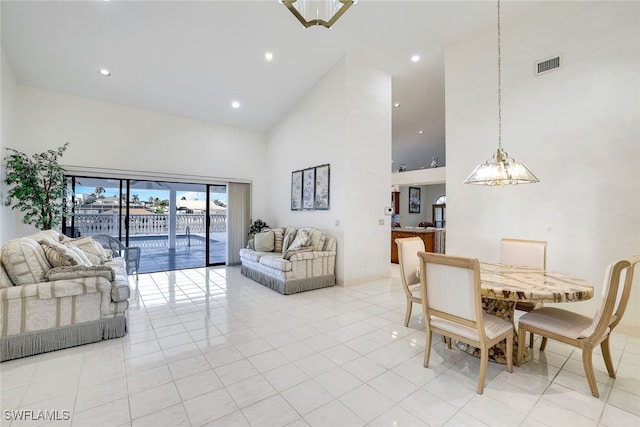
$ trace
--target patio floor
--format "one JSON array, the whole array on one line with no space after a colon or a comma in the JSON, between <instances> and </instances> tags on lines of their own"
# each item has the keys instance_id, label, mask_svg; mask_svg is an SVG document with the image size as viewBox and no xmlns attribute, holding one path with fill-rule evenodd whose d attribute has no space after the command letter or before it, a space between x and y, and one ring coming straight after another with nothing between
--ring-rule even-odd
<instances>
[{"instance_id":1,"label":"patio floor","mask_svg":"<svg viewBox=\"0 0 640 427\"><path fill-rule=\"evenodd\" d=\"M146 273L193 268L204 267L206 263L205 252L205 239L201 236L194 236L191 240L190 245L186 245L184 240L178 240L178 246L174 249L168 248L168 239L164 236L136 236L131 238L130 242L130 246L139 246L141 249L141 255L139 273ZM226 240L222 240L210 239L210 264L224 264L226 261Z\"/></svg>"}]
</instances>

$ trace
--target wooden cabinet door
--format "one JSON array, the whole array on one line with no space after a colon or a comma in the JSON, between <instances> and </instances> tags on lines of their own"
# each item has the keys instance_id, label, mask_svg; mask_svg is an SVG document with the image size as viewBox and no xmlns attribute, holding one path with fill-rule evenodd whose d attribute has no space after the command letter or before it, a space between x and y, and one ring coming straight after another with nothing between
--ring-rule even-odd
<instances>
[{"instance_id":1,"label":"wooden cabinet door","mask_svg":"<svg viewBox=\"0 0 640 427\"><path fill-rule=\"evenodd\" d=\"M434 232L421 233L417 233L404 231L391 231L391 263L399 263L398 248L395 239L400 238L415 237L419 237L423 240L425 247L425 251L430 252L434 251Z\"/></svg>"}]
</instances>

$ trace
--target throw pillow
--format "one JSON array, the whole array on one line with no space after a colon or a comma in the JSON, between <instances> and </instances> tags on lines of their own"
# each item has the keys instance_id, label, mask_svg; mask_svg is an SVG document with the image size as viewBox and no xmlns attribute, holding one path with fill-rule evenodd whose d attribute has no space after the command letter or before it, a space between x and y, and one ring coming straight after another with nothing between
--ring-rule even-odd
<instances>
[{"instance_id":1,"label":"throw pillow","mask_svg":"<svg viewBox=\"0 0 640 427\"><path fill-rule=\"evenodd\" d=\"M288 247L284 259L290 259L293 254L298 252L305 251L310 251L314 249L311 245L311 240L307 232L303 230L299 230L296 235L296 236Z\"/></svg>"},{"instance_id":2,"label":"throw pillow","mask_svg":"<svg viewBox=\"0 0 640 427\"><path fill-rule=\"evenodd\" d=\"M326 240L326 236L324 232L320 230L309 227L299 229L307 232L310 238L311 244L316 251L321 251L324 249L324 245Z\"/></svg>"},{"instance_id":3,"label":"throw pillow","mask_svg":"<svg viewBox=\"0 0 640 427\"><path fill-rule=\"evenodd\" d=\"M273 230L267 230L262 232L261 232L254 235L254 246L256 251L263 252L270 252L274 251L275 245L275 235Z\"/></svg>"},{"instance_id":4,"label":"throw pillow","mask_svg":"<svg viewBox=\"0 0 640 427\"><path fill-rule=\"evenodd\" d=\"M312 246L305 246L307 247L303 247L296 249L292 250L288 250L286 254L285 254L283 258L289 260L296 254L298 253L305 252L311 252L314 250Z\"/></svg>"},{"instance_id":5,"label":"throw pillow","mask_svg":"<svg viewBox=\"0 0 640 427\"><path fill-rule=\"evenodd\" d=\"M295 227L287 227L283 230L285 230L285 234L283 240L282 254L285 255L287 251L288 247L293 241L295 238L297 232L297 228Z\"/></svg>"},{"instance_id":6,"label":"throw pillow","mask_svg":"<svg viewBox=\"0 0 640 427\"><path fill-rule=\"evenodd\" d=\"M43 238L39 242L43 249L46 257L52 267L62 267L78 265L82 265L84 260L73 251L63 245L48 238Z\"/></svg>"},{"instance_id":7,"label":"throw pillow","mask_svg":"<svg viewBox=\"0 0 640 427\"><path fill-rule=\"evenodd\" d=\"M294 240L295 236L291 234L288 234L284 236L282 248L281 253L284 255L286 255L288 248L293 240Z\"/></svg>"},{"instance_id":8,"label":"throw pillow","mask_svg":"<svg viewBox=\"0 0 640 427\"><path fill-rule=\"evenodd\" d=\"M5 243L2 249L1 258L3 266L14 285L17 286L44 282L46 273L51 267L44 253L42 246L35 240L28 238L18 238Z\"/></svg>"},{"instance_id":9,"label":"throw pillow","mask_svg":"<svg viewBox=\"0 0 640 427\"><path fill-rule=\"evenodd\" d=\"M99 257L88 252L84 251L80 248L71 243L66 243L65 245L70 251L74 252L77 256L81 258L82 262L78 263L77 265L91 266L94 265L101 265L102 263Z\"/></svg>"},{"instance_id":10,"label":"throw pillow","mask_svg":"<svg viewBox=\"0 0 640 427\"><path fill-rule=\"evenodd\" d=\"M105 262L108 258L107 254L103 247L95 240L88 236L78 238L74 239L66 239L64 244L68 246L71 244L79 248L87 254L93 255L98 257L101 262Z\"/></svg>"},{"instance_id":11,"label":"throw pillow","mask_svg":"<svg viewBox=\"0 0 640 427\"><path fill-rule=\"evenodd\" d=\"M285 231L283 228L275 228L271 230L274 232L274 252L282 252L283 243Z\"/></svg>"}]
</instances>

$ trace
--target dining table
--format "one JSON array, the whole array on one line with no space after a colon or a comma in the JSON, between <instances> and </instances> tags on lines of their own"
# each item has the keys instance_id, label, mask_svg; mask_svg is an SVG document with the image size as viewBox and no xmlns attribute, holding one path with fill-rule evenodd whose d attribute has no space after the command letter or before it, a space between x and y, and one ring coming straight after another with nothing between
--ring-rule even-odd
<instances>
[{"instance_id":1,"label":"dining table","mask_svg":"<svg viewBox=\"0 0 640 427\"><path fill-rule=\"evenodd\" d=\"M516 303L522 301L537 303L560 303L584 301L593 297L594 288L592 284L581 278L569 274L556 272L542 269L481 262L480 267L481 293L483 310L488 313L506 319L514 325L514 349L513 353L514 361L517 354L517 331L514 314ZM489 360L500 363L506 363L506 342L500 342L489 350ZM480 350L472 346L462 343L458 343L459 348L466 352L480 358ZM524 361L531 360L531 354L526 350Z\"/></svg>"}]
</instances>

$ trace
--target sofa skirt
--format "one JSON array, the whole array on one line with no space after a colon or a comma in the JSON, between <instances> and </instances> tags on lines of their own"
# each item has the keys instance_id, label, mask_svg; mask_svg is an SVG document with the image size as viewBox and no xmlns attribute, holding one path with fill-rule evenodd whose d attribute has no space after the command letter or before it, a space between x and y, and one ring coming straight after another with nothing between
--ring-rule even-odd
<instances>
[{"instance_id":1,"label":"sofa skirt","mask_svg":"<svg viewBox=\"0 0 640 427\"><path fill-rule=\"evenodd\" d=\"M118 316L111 318L106 318L94 321L44 330L29 332L22 334L0 337L0 362L72 347L124 336L127 331L127 321L125 316Z\"/></svg>"},{"instance_id":2,"label":"sofa skirt","mask_svg":"<svg viewBox=\"0 0 640 427\"><path fill-rule=\"evenodd\" d=\"M241 273L245 276L261 284L282 294L286 295L322 288L334 286L336 282L335 275L329 275L283 281L282 279L276 278L250 268L243 264L241 268Z\"/></svg>"}]
</instances>

